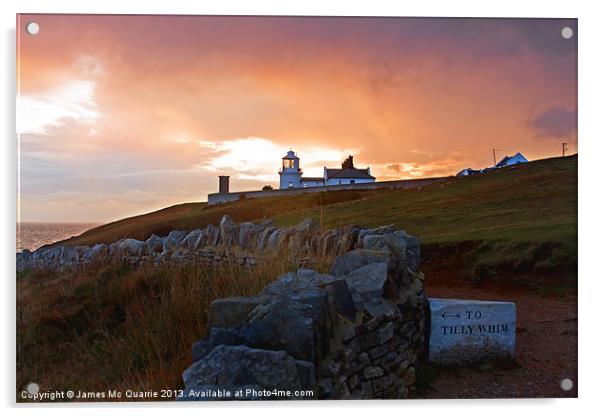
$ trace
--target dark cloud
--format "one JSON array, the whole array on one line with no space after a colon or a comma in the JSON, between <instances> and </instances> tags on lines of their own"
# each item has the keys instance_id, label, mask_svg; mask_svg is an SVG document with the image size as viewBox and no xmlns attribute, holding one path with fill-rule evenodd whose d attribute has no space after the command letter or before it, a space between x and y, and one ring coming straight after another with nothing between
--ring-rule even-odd
<instances>
[{"instance_id":1,"label":"dark cloud","mask_svg":"<svg viewBox=\"0 0 602 416\"><path fill-rule=\"evenodd\" d=\"M540 113L531 119L527 121L527 125L537 131L538 136L562 138L573 133L576 129L577 125L577 114L575 110L557 106L555 107L551 107Z\"/></svg>"}]
</instances>

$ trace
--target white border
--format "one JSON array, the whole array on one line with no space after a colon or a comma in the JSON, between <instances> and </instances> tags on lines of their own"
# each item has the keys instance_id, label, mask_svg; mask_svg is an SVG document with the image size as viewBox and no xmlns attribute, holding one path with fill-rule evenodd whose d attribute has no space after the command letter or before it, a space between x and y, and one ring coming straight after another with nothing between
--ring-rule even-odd
<instances>
[{"instance_id":1,"label":"white border","mask_svg":"<svg viewBox=\"0 0 602 416\"><path fill-rule=\"evenodd\" d=\"M15 13L110 13L133 14L227 14L288 15L444 16L513 17L567 17L579 19L579 194L579 395L580 399L548 400L456 400L398 402L272 403L250 405L238 403L178 406L177 412L230 414L236 412L257 410L265 414L304 414L317 412L363 414L376 405L377 411L390 413L425 412L449 415L460 414L498 415L523 410L565 415L569 412L584 411L590 406L594 407L600 384L600 312L598 306L602 277L597 259L601 216L599 162L602 139L600 109L602 62L600 55L602 17L595 1L562 1L530 2L522 0L481 1L475 0L401 2L344 0L340 1L306 0L283 1L275 0L198 1L150 0L131 1L115 0L23 0L12 3L5 1L0 4L3 34L2 77L5 87L1 125L5 127L2 143L2 184L4 196L0 258L5 271L2 281L4 286L2 360L0 383L2 404L16 410L13 404L15 393L14 331L15 327L14 268L16 203L15 90ZM49 414L75 413L107 414L131 414L136 410L151 414L164 414L169 404L128 405L124 408L103 405L73 406L66 408L54 406L20 408L21 412L29 413L39 410Z\"/></svg>"}]
</instances>

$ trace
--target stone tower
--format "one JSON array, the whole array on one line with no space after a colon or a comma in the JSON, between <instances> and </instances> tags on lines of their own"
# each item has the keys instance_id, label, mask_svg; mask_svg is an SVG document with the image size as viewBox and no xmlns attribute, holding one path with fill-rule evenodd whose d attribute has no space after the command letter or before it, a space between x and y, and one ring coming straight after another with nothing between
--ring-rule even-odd
<instances>
[{"instance_id":1,"label":"stone tower","mask_svg":"<svg viewBox=\"0 0 602 416\"><path fill-rule=\"evenodd\" d=\"M280 189L299 188L301 187L301 183L302 171L300 168L300 160L295 154L293 150L289 150L286 155L286 156L282 158L282 167L279 172L280 178Z\"/></svg>"}]
</instances>

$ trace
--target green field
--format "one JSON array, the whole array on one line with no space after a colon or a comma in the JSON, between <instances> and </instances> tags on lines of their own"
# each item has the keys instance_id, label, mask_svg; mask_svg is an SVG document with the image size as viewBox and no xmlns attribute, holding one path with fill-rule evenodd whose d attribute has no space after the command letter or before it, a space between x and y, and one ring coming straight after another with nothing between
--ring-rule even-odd
<instances>
[{"instance_id":1,"label":"green field","mask_svg":"<svg viewBox=\"0 0 602 416\"><path fill-rule=\"evenodd\" d=\"M570 157L546 159L467 178L452 178L448 181L409 190L342 191L246 200L210 207L205 203L189 203L175 206L151 213L126 219L98 227L66 242L75 245L89 245L101 242L110 243L125 237L147 239L151 234L164 235L175 229L191 230L218 223L222 215L229 214L238 222L274 218L279 225L294 225L309 216L316 218L327 229L353 223L370 227L388 224L393 224L420 238L424 245L427 257L430 249L440 249L468 242L465 252L463 272L473 278L490 268L547 272L554 271L576 275L577 237L577 156Z\"/></svg>"}]
</instances>

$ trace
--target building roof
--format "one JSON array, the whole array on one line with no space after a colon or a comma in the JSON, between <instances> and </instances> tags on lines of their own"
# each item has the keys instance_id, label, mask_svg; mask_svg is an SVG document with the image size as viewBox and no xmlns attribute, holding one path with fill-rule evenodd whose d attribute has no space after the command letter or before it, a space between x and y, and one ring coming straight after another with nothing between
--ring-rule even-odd
<instances>
[{"instance_id":1,"label":"building roof","mask_svg":"<svg viewBox=\"0 0 602 416\"><path fill-rule=\"evenodd\" d=\"M529 161L519 152L518 152L513 156L506 156L495 165L497 167L502 167L507 165L510 161L515 160L515 161L521 163L525 163Z\"/></svg>"},{"instance_id":2,"label":"building roof","mask_svg":"<svg viewBox=\"0 0 602 416\"><path fill-rule=\"evenodd\" d=\"M328 179L376 179L368 173L368 169L358 169L354 168L340 169L332 169L326 168L326 175Z\"/></svg>"},{"instance_id":3,"label":"building roof","mask_svg":"<svg viewBox=\"0 0 602 416\"><path fill-rule=\"evenodd\" d=\"M296 160L300 159L295 155L294 151L290 150L289 150L285 156L281 159L298 159Z\"/></svg>"},{"instance_id":4,"label":"building roof","mask_svg":"<svg viewBox=\"0 0 602 416\"><path fill-rule=\"evenodd\" d=\"M302 176L301 181L318 181L323 182L324 180L324 178L320 177L303 177Z\"/></svg>"}]
</instances>

